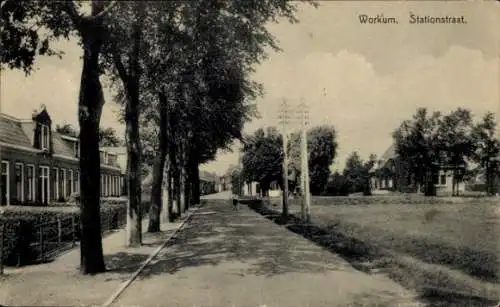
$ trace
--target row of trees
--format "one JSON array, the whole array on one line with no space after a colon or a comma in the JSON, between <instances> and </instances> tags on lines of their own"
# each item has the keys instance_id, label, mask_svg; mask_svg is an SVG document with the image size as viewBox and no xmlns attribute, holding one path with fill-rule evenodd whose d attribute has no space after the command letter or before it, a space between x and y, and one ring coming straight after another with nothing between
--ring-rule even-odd
<instances>
[{"instance_id":1,"label":"row of trees","mask_svg":"<svg viewBox=\"0 0 500 307\"><path fill-rule=\"evenodd\" d=\"M246 136L244 140L244 145L242 149L242 169L241 180L248 182L258 182L263 193L266 194L272 182L277 182L281 187L283 182L283 170L282 165L284 156L282 136L275 127L269 127L265 129L259 129L252 135ZM333 126L325 125L314 127L307 132L310 190L313 195L322 193L328 180L330 173L329 169L336 155L337 146L335 130ZM301 170L300 141L300 133L296 132L291 134L290 140L288 146L289 167L288 171L289 179L289 188L292 192L299 182ZM239 175L236 176L233 169L233 177L239 178Z\"/></svg>"},{"instance_id":2,"label":"row of trees","mask_svg":"<svg viewBox=\"0 0 500 307\"><path fill-rule=\"evenodd\" d=\"M145 1L139 2L117 1L24 1L2 0L0 4L2 52L1 64L12 69L23 69L28 75L32 70L36 57L40 55L64 55L51 47L54 39L77 37L82 48L83 60L78 108L80 149L81 188L81 268L83 273L97 273L105 271L100 228L100 193L99 128L104 99L101 76L105 75L118 93L115 100L123 105L122 119L126 127L128 207L127 236L129 246L141 245L141 189L140 166L143 161L149 161L154 166L149 231L159 231L161 206L161 187L165 181L168 188L168 216L171 221L191 204L199 202L199 165L214 158L218 150L228 148L233 138L241 138L242 125L256 113L249 101L261 95L261 87L247 78L253 66L265 58L266 46L278 51L275 39L266 29L266 23L283 16L293 23L297 4L286 1L246 1L238 0L182 2L170 1ZM172 210L175 203L177 214ZM140 131L141 124L147 128Z\"/></svg>"},{"instance_id":3,"label":"row of trees","mask_svg":"<svg viewBox=\"0 0 500 307\"><path fill-rule=\"evenodd\" d=\"M436 191L433 178L437 175L438 171L444 167L450 169L453 173L453 192L456 196L458 189L458 184L467 178L468 170L475 169L480 169L486 173L487 192L492 195L495 191L494 182L498 169L498 159L500 152L500 142L496 136L496 122L493 113L486 113L478 122L474 122L471 111L463 108L458 108L447 114L436 112L430 113L426 108L419 108L411 120L406 120L392 133L398 158L404 170L404 174L411 183L424 187L425 195L435 195Z\"/></svg>"}]
</instances>

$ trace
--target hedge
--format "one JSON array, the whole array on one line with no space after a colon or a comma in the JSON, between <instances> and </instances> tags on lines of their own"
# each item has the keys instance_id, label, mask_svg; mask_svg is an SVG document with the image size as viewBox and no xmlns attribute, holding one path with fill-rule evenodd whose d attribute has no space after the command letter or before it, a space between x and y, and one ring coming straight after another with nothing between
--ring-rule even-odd
<instances>
[{"instance_id":1,"label":"hedge","mask_svg":"<svg viewBox=\"0 0 500 307\"><path fill-rule=\"evenodd\" d=\"M40 259L40 229L39 225L43 224L42 228L44 240L44 244L51 245L46 247L49 249L54 246L59 248L61 244L69 245L67 244L79 240L80 213L77 209L64 212L60 210L53 211L49 209L45 211L28 207L25 207L18 210L7 210L0 215L0 225L4 226L3 245L3 263L6 265L25 265L35 262ZM125 216L126 210L126 201L122 200L103 200L101 206L101 223L103 231L118 228L118 222L119 214ZM61 220L61 242L58 241L59 228L58 221ZM75 227L75 237L73 237L73 227Z\"/></svg>"},{"instance_id":2,"label":"hedge","mask_svg":"<svg viewBox=\"0 0 500 307\"><path fill-rule=\"evenodd\" d=\"M398 204L405 205L409 204L420 205L431 204L429 205L438 204L474 203L482 203L497 202L499 198L485 197L429 197L418 195L392 195L386 196L382 195L372 196L340 196L322 197L314 196L311 200L311 205L323 206L340 205L377 205L384 204L391 205ZM300 197L298 198L288 200L290 204L300 204L302 200ZM272 203L279 203L280 199L272 199Z\"/></svg>"}]
</instances>

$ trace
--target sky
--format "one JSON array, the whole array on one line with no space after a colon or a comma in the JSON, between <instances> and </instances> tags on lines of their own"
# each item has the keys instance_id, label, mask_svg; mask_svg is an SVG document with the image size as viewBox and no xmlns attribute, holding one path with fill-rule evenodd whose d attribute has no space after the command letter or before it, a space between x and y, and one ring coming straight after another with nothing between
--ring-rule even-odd
<instances>
[{"instance_id":1,"label":"sky","mask_svg":"<svg viewBox=\"0 0 500 307\"><path fill-rule=\"evenodd\" d=\"M269 29L278 40L282 51L270 53L266 61L257 66L253 79L263 84L266 94L255 101L261 116L245 126L245 133L251 133L260 127L277 125L278 106L285 99L291 104L299 103L302 98L309 107L311 125L332 124L337 132L338 151L332 169L342 169L348 155L355 150L365 159L372 153L380 156L392 144L391 133L403 120L410 118L418 107L447 112L458 107L469 108L478 118L487 111L498 112L500 108L500 4L476 1L460 2L405 2L387 1L357 2L322 1L318 8L300 4L297 16L301 23L291 24L285 21L269 25ZM21 71L4 71L1 76L0 105L3 113L22 118L28 118L33 110L45 103L54 122L77 124L77 102L81 69L81 50L74 40L57 43L65 53L62 59L51 57L37 58L36 72L27 77ZM464 16L468 24L442 25L426 25L408 24L410 13L422 15L445 16ZM105 92L106 101L101 122L102 126L115 128L122 136L125 128L116 121L118 108L111 99L111 92L108 88ZM203 170L224 173L229 166L238 162L237 150L231 153L219 153L216 161L202 166ZM360 24L359 14L378 15L398 18L398 24Z\"/></svg>"}]
</instances>

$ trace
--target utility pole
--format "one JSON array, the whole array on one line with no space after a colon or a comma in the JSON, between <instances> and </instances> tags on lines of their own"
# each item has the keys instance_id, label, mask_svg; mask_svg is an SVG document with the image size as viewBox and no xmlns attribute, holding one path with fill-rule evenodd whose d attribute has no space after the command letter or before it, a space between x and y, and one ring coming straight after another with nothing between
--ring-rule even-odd
<instances>
[{"instance_id":1,"label":"utility pole","mask_svg":"<svg viewBox=\"0 0 500 307\"><path fill-rule=\"evenodd\" d=\"M282 215L287 218L288 215L288 155L287 151L288 147L288 133L287 128L289 120L289 106L284 98L281 105L280 113L280 117L282 126L283 148L284 157L283 160L283 186L282 209Z\"/></svg>"},{"instance_id":2,"label":"utility pole","mask_svg":"<svg viewBox=\"0 0 500 307\"><path fill-rule=\"evenodd\" d=\"M301 190L303 199L301 209L302 216L308 223L310 220L310 210L311 202L309 180L308 152L307 135L307 128L309 119L308 110L306 105L302 100L299 108L301 115L302 122L301 129Z\"/></svg>"},{"instance_id":3,"label":"utility pole","mask_svg":"<svg viewBox=\"0 0 500 307\"><path fill-rule=\"evenodd\" d=\"M2 207L3 203L7 204L7 200L5 199L4 201L3 197L4 198L3 192L2 185L5 185L5 189L7 189L6 182L2 182L3 180L3 171L2 154L2 149L0 146L0 207ZM0 116L2 111L1 108L1 100L0 102ZM0 74L0 80L1 78L1 72ZM5 2L1 4L3 5ZM1 139L0 141L1 143ZM1 262L1 258L0 260Z\"/></svg>"},{"instance_id":4,"label":"utility pole","mask_svg":"<svg viewBox=\"0 0 500 307\"><path fill-rule=\"evenodd\" d=\"M238 194L240 197L244 196L243 189L244 185L242 183L242 176L243 166L241 152L243 148L243 147L242 143L241 146L238 152L239 173L238 180Z\"/></svg>"}]
</instances>

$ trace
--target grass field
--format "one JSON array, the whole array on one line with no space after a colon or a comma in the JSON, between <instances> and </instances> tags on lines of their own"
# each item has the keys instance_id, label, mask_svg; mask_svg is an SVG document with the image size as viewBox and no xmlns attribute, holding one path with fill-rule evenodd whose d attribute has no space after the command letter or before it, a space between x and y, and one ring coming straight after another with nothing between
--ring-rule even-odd
<instances>
[{"instance_id":1,"label":"grass field","mask_svg":"<svg viewBox=\"0 0 500 307\"><path fill-rule=\"evenodd\" d=\"M500 298L500 259L500 242L498 234L500 233L500 205L495 201L485 201L470 199L451 204L369 204L349 205L335 204L335 198L329 203L323 199L319 202L314 200L311 209L311 223L319 227L324 234L319 236L328 236L330 248L344 257L357 267L372 272L381 272L386 273L406 286L417 289L424 296L429 296L428 288L447 288L463 295ZM292 199L290 206L290 212L298 215L300 211L300 202ZM280 211L282 207L273 201L274 210Z\"/></svg>"}]
</instances>

